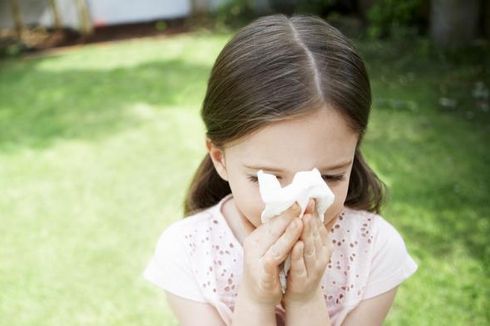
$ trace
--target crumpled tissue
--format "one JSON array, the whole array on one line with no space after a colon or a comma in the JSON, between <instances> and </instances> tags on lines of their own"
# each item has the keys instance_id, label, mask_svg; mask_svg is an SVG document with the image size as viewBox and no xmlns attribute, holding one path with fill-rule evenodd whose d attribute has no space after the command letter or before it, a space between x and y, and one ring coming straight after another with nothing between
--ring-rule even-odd
<instances>
[{"instance_id":1,"label":"crumpled tissue","mask_svg":"<svg viewBox=\"0 0 490 326\"><path fill-rule=\"evenodd\" d=\"M335 197L333 193L321 176L321 174L316 167L310 171L300 171L295 174L292 183L282 188L275 175L265 173L261 170L257 172L260 195L265 204L265 208L261 215L261 222L265 223L275 216L279 215L290 207L296 202L300 205L301 211L299 216L302 217L306 209L310 198L316 199L316 213L323 223L325 211L331 206L334 201ZM284 266L280 273L280 280L283 294L285 293L287 282L286 276L290 268L290 256L284 261Z\"/></svg>"}]
</instances>

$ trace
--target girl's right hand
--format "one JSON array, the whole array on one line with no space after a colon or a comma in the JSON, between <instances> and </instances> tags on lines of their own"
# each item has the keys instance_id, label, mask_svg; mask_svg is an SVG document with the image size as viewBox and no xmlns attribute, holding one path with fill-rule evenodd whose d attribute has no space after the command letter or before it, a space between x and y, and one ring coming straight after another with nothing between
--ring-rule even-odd
<instances>
[{"instance_id":1,"label":"girl's right hand","mask_svg":"<svg viewBox=\"0 0 490 326\"><path fill-rule=\"evenodd\" d=\"M249 299L257 303L269 305L270 304L275 305L282 301L282 292L279 278L280 264L285 260L300 237L302 232L303 225L302 221L299 217L300 211L300 206L296 203L289 208L289 209L253 230L245 239L243 243L244 253L244 273L242 279L241 290L244 290Z\"/></svg>"}]
</instances>

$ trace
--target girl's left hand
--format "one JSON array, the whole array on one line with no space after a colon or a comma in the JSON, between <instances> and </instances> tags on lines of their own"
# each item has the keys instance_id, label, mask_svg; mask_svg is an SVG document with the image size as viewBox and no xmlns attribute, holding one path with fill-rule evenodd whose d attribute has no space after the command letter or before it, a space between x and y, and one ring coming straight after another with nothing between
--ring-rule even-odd
<instances>
[{"instance_id":1,"label":"girl's left hand","mask_svg":"<svg viewBox=\"0 0 490 326\"><path fill-rule=\"evenodd\" d=\"M287 288L284 301L305 302L318 293L320 283L330 259L332 250L332 244L327 230L317 215L316 217L315 200L311 199L305 212L302 219L304 227L300 238L294 246L291 252L291 266L287 278Z\"/></svg>"}]
</instances>

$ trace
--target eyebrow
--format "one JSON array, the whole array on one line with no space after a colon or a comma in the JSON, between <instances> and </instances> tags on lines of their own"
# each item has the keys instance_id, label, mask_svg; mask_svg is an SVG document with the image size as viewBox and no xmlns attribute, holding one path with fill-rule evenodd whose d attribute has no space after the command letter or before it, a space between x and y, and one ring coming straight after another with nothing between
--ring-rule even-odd
<instances>
[{"instance_id":1,"label":"eyebrow","mask_svg":"<svg viewBox=\"0 0 490 326\"><path fill-rule=\"evenodd\" d=\"M345 167L351 164L353 160L347 160L349 161L342 162L337 164L333 166L327 167L318 168L319 171L327 171ZM271 171L278 172L282 172L284 171L278 168L265 166L250 166L245 164L244 166L247 168L257 170Z\"/></svg>"}]
</instances>

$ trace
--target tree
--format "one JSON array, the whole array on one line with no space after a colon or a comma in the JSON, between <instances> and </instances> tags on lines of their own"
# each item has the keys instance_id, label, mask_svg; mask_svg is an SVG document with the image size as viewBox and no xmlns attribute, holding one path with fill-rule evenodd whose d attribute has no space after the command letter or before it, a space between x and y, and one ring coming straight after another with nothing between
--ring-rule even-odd
<instances>
[{"instance_id":1,"label":"tree","mask_svg":"<svg viewBox=\"0 0 490 326\"><path fill-rule=\"evenodd\" d=\"M457 47L466 45L477 37L478 30L479 8L480 0L431 0L431 37L436 44L443 47Z\"/></svg>"}]
</instances>

